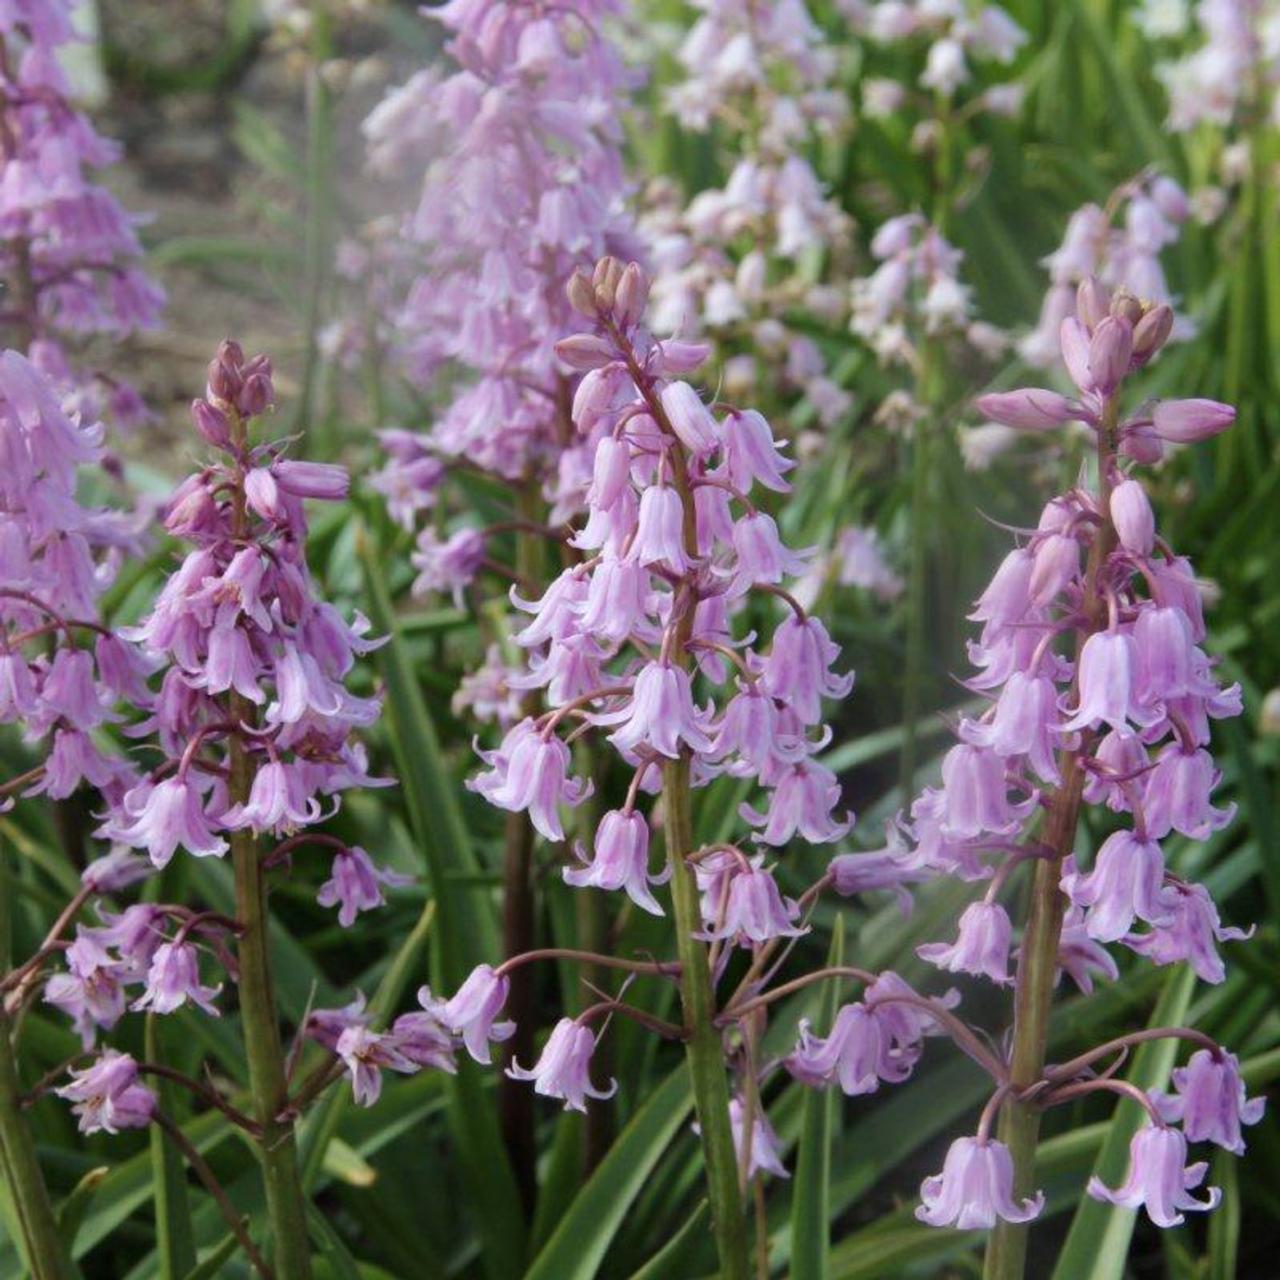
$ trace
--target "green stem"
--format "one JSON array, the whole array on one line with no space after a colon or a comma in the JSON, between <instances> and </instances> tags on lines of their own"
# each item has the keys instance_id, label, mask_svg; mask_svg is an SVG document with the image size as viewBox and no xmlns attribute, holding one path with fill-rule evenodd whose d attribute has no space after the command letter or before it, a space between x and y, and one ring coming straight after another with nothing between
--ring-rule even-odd
<instances>
[{"instance_id":1,"label":"green stem","mask_svg":"<svg viewBox=\"0 0 1280 1280\"><path fill-rule=\"evenodd\" d=\"M1016 975L1014 1025L1010 1078L1014 1090L1032 1085L1043 1074L1065 903L1060 884L1062 861L1072 850L1080 812L1085 774L1081 762L1088 743L1060 758L1061 783L1050 803L1043 842L1052 854L1036 860L1030 903ZM1115 545L1115 532L1108 515L1110 489L1109 476L1118 406L1114 397L1106 403L1098 444L1098 499L1104 521L1094 539L1085 576L1084 605L1091 632L1106 625L1106 605L1097 588L1098 573ZM1011 1097L1002 1107L998 1137L1010 1149L1015 1171L1015 1195L1026 1196L1032 1194L1040 1119L1039 1108ZM1022 1280L1025 1271L1029 1226L1000 1220L989 1239L984 1265L984 1280ZM1077 668L1085 633L1080 634L1077 645Z\"/></svg>"},{"instance_id":2,"label":"green stem","mask_svg":"<svg viewBox=\"0 0 1280 1280\"><path fill-rule=\"evenodd\" d=\"M33 1280L71 1280L71 1268L37 1156L34 1141L21 1109L21 1094L16 1057L11 1038L11 1025L7 1016L0 1010L0 1160L21 1238L19 1243Z\"/></svg>"},{"instance_id":3,"label":"green stem","mask_svg":"<svg viewBox=\"0 0 1280 1280\"><path fill-rule=\"evenodd\" d=\"M687 1052L702 1143L713 1226L720 1262L720 1280L745 1280L749 1275L746 1221L743 1211L734 1142L729 1117L729 1093L721 1037L714 1025L714 1002L706 946L693 936L702 928L698 889L687 856L693 849L691 802L688 758L682 758L663 766L663 791L668 858L672 871L671 886L681 972L681 991Z\"/></svg>"},{"instance_id":4,"label":"green stem","mask_svg":"<svg viewBox=\"0 0 1280 1280\"><path fill-rule=\"evenodd\" d=\"M242 931L237 945L239 1000L254 1117L262 1127L259 1154L263 1173L268 1220L271 1224L277 1280L311 1280L311 1257L306 1221L306 1203L301 1185L293 1122L279 1118L287 1106L287 1082L270 964L266 891L258 841L251 831L243 829L230 834L237 916ZM256 768L239 732L230 736L228 796L232 805L248 803ZM255 708L242 694L229 694L229 719L235 724L253 725ZM243 539L247 529L243 482L239 482L233 495L233 533ZM246 447L245 423L233 413L233 437L240 450Z\"/></svg>"}]
</instances>

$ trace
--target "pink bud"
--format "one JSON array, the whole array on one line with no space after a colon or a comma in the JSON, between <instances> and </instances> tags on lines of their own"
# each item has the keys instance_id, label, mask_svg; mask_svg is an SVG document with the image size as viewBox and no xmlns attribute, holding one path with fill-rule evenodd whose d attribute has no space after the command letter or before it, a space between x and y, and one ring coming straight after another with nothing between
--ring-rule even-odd
<instances>
[{"instance_id":1,"label":"pink bud","mask_svg":"<svg viewBox=\"0 0 1280 1280\"><path fill-rule=\"evenodd\" d=\"M645 273L638 263L631 262L624 270L617 286L615 304L615 317L618 324L622 329L627 330L634 326L643 316L649 297L649 281Z\"/></svg>"},{"instance_id":2,"label":"pink bud","mask_svg":"<svg viewBox=\"0 0 1280 1280\"><path fill-rule=\"evenodd\" d=\"M1174 320L1174 313L1168 304L1162 303L1148 310L1134 329L1133 358L1136 363L1146 363L1165 345L1172 331Z\"/></svg>"},{"instance_id":3,"label":"pink bud","mask_svg":"<svg viewBox=\"0 0 1280 1280\"><path fill-rule=\"evenodd\" d=\"M207 373L207 385L209 393L212 397L225 402L233 402L241 389L242 379L238 369L216 357L209 365Z\"/></svg>"},{"instance_id":4,"label":"pink bud","mask_svg":"<svg viewBox=\"0 0 1280 1280\"><path fill-rule=\"evenodd\" d=\"M1092 388L1093 382L1089 361L1090 344L1089 331L1076 317L1067 317L1062 323L1060 330L1060 342L1063 359L1069 373L1075 383L1083 392Z\"/></svg>"},{"instance_id":5,"label":"pink bud","mask_svg":"<svg viewBox=\"0 0 1280 1280\"><path fill-rule=\"evenodd\" d=\"M581 315L594 319L597 315L594 292L589 277L582 271L577 269L566 284L566 295L572 308Z\"/></svg>"},{"instance_id":6,"label":"pink bud","mask_svg":"<svg viewBox=\"0 0 1280 1280\"><path fill-rule=\"evenodd\" d=\"M562 339L555 343L555 353L561 361L572 369L584 371L601 367L615 358L611 344L602 337L585 334L579 334Z\"/></svg>"},{"instance_id":7,"label":"pink bud","mask_svg":"<svg viewBox=\"0 0 1280 1280\"><path fill-rule=\"evenodd\" d=\"M684 445L694 454L705 455L713 451L717 443L717 425L709 409L703 404L694 388L686 382L675 382L666 386L661 393L661 401L674 431Z\"/></svg>"},{"instance_id":8,"label":"pink bud","mask_svg":"<svg viewBox=\"0 0 1280 1280\"><path fill-rule=\"evenodd\" d=\"M209 443L223 449L230 443L230 428L227 416L219 409L202 398L192 402L191 410L193 421L201 436Z\"/></svg>"},{"instance_id":9,"label":"pink bud","mask_svg":"<svg viewBox=\"0 0 1280 1280\"><path fill-rule=\"evenodd\" d=\"M1028 388L1010 392L989 394L977 398L974 403L979 412L991 420L1020 430L1047 431L1082 416L1080 408L1059 393L1044 388Z\"/></svg>"},{"instance_id":10,"label":"pink bud","mask_svg":"<svg viewBox=\"0 0 1280 1280\"><path fill-rule=\"evenodd\" d=\"M262 413L274 403L274 386L269 372L256 371L249 374L235 399L240 412L246 417L253 417Z\"/></svg>"},{"instance_id":11,"label":"pink bud","mask_svg":"<svg viewBox=\"0 0 1280 1280\"><path fill-rule=\"evenodd\" d=\"M1144 488L1138 481L1127 479L1118 484L1112 491L1110 499L1110 514L1121 544L1126 549L1138 555L1148 556L1154 548L1155 525L1153 512Z\"/></svg>"},{"instance_id":12,"label":"pink bud","mask_svg":"<svg viewBox=\"0 0 1280 1280\"><path fill-rule=\"evenodd\" d=\"M1151 465L1160 462L1164 455L1164 445L1162 439L1148 427L1129 429L1121 436L1120 453L1138 463Z\"/></svg>"},{"instance_id":13,"label":"pink bud","mask_svg":"<svg viewBox=\"0 0 1280 1280\"><path fill-rule=\"evenodd\" d=\"M1192 443L1216 436L1228 428L1236 418L1235 410L1230 406L1212 400L1196 398L1160 401L1153 407L1152 418L1156 434L1166 440L1176 443Z\"/></svg>"},{"instance_id":14,"label":"pink bud","mask_svg":"<svg viewBox=\"0 0 1280 1280\"><path fill-rule=\"evenodd\" d=\"M702 342L694 342L669 339L657 344L654 371L663 375L680 375L694 371L704 363L710 354L710 345Z\"/></svg>"},{"instance_id":15,"label":"pink bud","mask_svg":"<svg viewBox=\"0 0 1280 1280\"><path fill-rule=\"evenodd\" d=\"M1133 347L1133 326L1126 318L1115 316L1109 316L1100 321L1093 334L1089 355L1089 366L1094 388L1103 396L1111 395L1128 371Z\"/></svg>"},{"instance_id":16,"label":"pink bud","mask_svg":"<svg viewBox=\"0 0 1280 1280\"><path fill-rule=\"evenodd\" d=\"M1109 312L1111 301L1110 291L1094 276L1087 276L1080 284L1077 290L1076 305L1077 314L1080 320L1090 332L1094 329Z\"/></svg>"}]
</instances>

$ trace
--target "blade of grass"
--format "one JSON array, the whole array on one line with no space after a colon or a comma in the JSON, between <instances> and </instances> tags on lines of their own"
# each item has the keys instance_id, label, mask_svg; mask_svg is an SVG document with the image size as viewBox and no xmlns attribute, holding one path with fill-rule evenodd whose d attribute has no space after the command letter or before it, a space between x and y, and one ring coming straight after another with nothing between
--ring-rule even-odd
<instances>
[{"instance_id":1,"label":"blade of grass","mask_svg":"<svg viewBox=\"0 0 1280 1280\"><path fill-rule=\"evenodd\" d=\"M830 1211L831 1137L836 1099L830 1089L808 1089L804 1097L801 1134L798 1147L791 1216L791 1275L794 1280L825 1280L828 1274ZM820 1034L828 1034L835 1020L839 995L839 983L828 982L818 1026ZM844 938L844 917L837 917L827 960L828 967L837 968L843 964Z\"/></svg>"},{"instance_id":2,"label":"blade of grass","mask_svg":"<svg viewBox=\"0 0 1280 1280\"><path fill-rule=\"evenodd\" d=\"M148 1131L154 1193L154 1215L157 1244L158 1273L160 1280L177 1280L195 1267L197 1261L184 1166L181 1156L159 1125L152 1125ZM167 1060L161 1042L161 1032L156 1015L148 1013L145 1019L144 1039L146 1060L163 1064ZM162 1110L172 1116L175 1106L175 1088L168 1080L160 1079L153 1083Z\"/></svg>"}]
</instances>

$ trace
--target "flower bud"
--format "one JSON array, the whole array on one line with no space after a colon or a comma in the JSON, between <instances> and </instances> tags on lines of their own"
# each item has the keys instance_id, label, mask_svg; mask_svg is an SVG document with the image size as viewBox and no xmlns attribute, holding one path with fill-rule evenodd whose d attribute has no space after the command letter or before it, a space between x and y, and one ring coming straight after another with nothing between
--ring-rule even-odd
<instances>
[{"instance_id":1,"label":"flower bud","mask_svg":"<svg viewBox=\"0 0 1280 1280\"><path fill-rule=\"evenodd\" d=\"M620 261L612 256L605 256L597 262L592 279L592 283L596 305L602 311L612 311L615 305L617 291L624 269Z\"/></svg>"},{"instance_id":2,"label":"flower bud","mask_svg":"<svg viewBox=\"0 0 1280 1280\"><path fill-rule=\"evenodd\" d=\"M1077 288L1076 312L1082 324L1091 332L1109 312L1111 304L1110 291L1094 276L1090 275L1082 280Z\"/></svg>"},{"instance_id":3,"label":"flower bud","mask_svg":"<svg viewBox=\"0 0 1280 1280\"><path fill-rule=\"evenodd\" d=\"M610 362L614 357L613 348L607 340L599 336L586 334L577 334L557 341L554 347L557 357L566 365L575 370L583 371L598 368Z\"/></svg>"},{"instance_id":4,"label":"flower bud","mask_svg":"<svg viewBox=\"0 0 1280 1280\"><path fill-rule=\"evenodd\" d=\"M1124 548L1140 556L1149 556L1154 548L1155 526L1154 515L1143 485L1136 480L1126 479L1117 484L1110 496L1110 514L1120 542Z\"/></svg>"},{"instance_id":5,"label":"flower bud","mask_svg":"<svg viewBox=\"0 0 1280 1280\"><path fill-rule=\"evenodd\" d=\"M244 417L253 417L262 413L274 403L274 387L269 373L255 371L247 377L236 399L237 406Z\"/></svg>"},{"instance_id":6,"label":"flower bud","mask_svg":"<svg viewBox=\"0 0 1280 1280\"><path fill-rule=\"evenodd\" d=\"M243 384L238 366L234 366L215 357L209 364L207 374L207 387L210 397L227 403L234 402Z\"/></svg>"},{"instance_id":7,"label":"flower bud","mask_svg":"<svg viewBox=\"0 0 1280 1280\"><path fill-rule=\"evenodd\" d=\"M635 325L643 316L649 297L649 281L646 274L638 263L630 262L624 270L617 286L616 301L616 319L619 326L625 330Z\"/></svg>"},{"instance_id":8,"label":"flower bud","mask_svg":"<svg viewBox=\"0 0 1280 1280\"><path fill-rule=\"evenodd\" d=\"M1111 297L1110 314L1115 317L1127 320L1131 326L1136 324L1142 318L1143 310L1141 302L1128 290L1121 288Z\"/></svg>"},{"instance_id":9,"label":"flower bud","mask_svg":"<svg viewBox=\"0 0 1280 1280\"><path fill-rule=\"evenodd\" d=\"M192 401L191 410L192 418L197 430L207 442L219 448L226 448L230 442L230 424L224 412L203 398Z\"/></svg>"},{"instance_id":10,"label":"flower bud","mask_svg":"<svg viewBox=\"0 0 1280 1280\"><path fill-rule=\"evenodd\" d=\"M1148 428L1138 428L1126 432L1122 437L1119 448L1122 455L1137 463L1150 465L1160 462L1164 455L1164 447L1161 438Z\"/></svg>"},{"instance_id":11,"label":"flower bud","mask_svg":"<svg viewBox=\"0 0 1280 1280\"><path fill-rule=\"evenodd\" d=\"M1166 343L1172 331L1174 319L1172 308L1167 304L1161 303L1147 311L1134 329L1133 342L1133 360L1140 365L1150 360Z\"/></svg>"},{"instance_id":12,"label":"flower bud","mask_svg":"<svg viewBox=\"0 0 1280 1280\"><path fill-rule=\"evenodd\" d=\"M1090 345L1089 358L1090 375L1095 389L1103 396L1111 395L1128 372L1133 345L1133 325L1122 316L1108 316L1101 321L1094 331Z\"/></svg>"},{"instance_id":13,"label":"flower bud","mask_svg":"<svg viewBox=\"0 0 1280 1280\"><path fill-rule=\"evenodd\" d=\"M661 403L678 438L695 455L707 455L715 449L717 442L717 424L709 409L704 405L691 385L682 381L677 381L666 386L661 393Z\"/></svg>"},{"instance_id":14,"label":"flower bud","mask_svg":"<svg viewBox=\"0 0 1280 1280\"><path fill-rule=\"evenodd\" d=\"M244 364L245 358L243 350L239 343L230 339L225 339L220 344L215 354L215 359L237 370Z\"/></svg>"},{"instance_id":15,"label":"flower bud","mask_svg":"<svg viewBox=\"0 0 1280 1280\"><path fill-rule=\"evenodd\" d=\"M1057 392L1040 388L1028 388L1010 392L989 394L977 398L974 403L978 411L991 420L1020 430L1041 431L1050 430L1080 416L1080 411L1074 403Z\"/></svg>"},{"instance_id":16,"label":"flower bud","mask_svg":"<svg viewBox=\"0 0 1280 1280\"><path fill-rule=\"evenodd\" d=\"M594 319L597 313L593 288L590 280L581 269L575 271L569 279L566 286L566 295L571 306L578 314Z\"/></svg>"},{"instance_id":17,"label":"flower bud","mask_svg":"<svg viewBox=\"0 0 1280 1280\"><path fill-rule=\"evenodd\" d=\"M1192 443L1216 436L1228 428L1235 419L1235 410L1230 406L1208 399L1193 398L1157 402L1152 412L1154 431L1163 439L1176 443Z\"/></svg>"}]
</instances>

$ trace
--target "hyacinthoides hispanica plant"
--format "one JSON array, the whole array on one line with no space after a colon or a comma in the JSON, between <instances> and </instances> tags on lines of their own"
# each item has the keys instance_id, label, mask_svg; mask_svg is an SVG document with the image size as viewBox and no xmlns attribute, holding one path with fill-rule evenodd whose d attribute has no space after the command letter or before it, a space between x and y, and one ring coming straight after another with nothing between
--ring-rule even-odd
<instances>
[{"instance_id":1,"label":"hyacinthoides hispanica plant","mask_svg":"<svg viewBox=\"0 0 1280 1280\"><path fill-rule=\"evenodd\" d=\"M1095 477L1048 503L1037 527L1004 560L972 616L983 624L968 687L995 700L987 713L960 721L959 741L942 762L942 788L925 790L911 808L912 866L973 880L989 878L989 888L961 916L956 942L922 946L921 956L947 970L981 975L1013 989L1013 1042L975 1136L953 1144L942 1175L924 1184L924 1221L995 1228L986 1254L988 1280L1022 1276L1028 1223L1041 1209L1032 1181L1040 1114L1046 1107L1104 1090L1135 1098L1148 1114L1132 1141L1129 1174L1118 1190L1092 1179L1089 1195L1146 1211L1159 1226L1181 1223L1181 1211L1214 1206L1192 1196L1208 1165L1186 1166L1186 1141L1211 1141L1241 1151L1240 1125L1258 1120L1262 1104L1246 1101L1235 1057L1194 1028L1160 1027L1117 1037L1063 1064L1045 1065L1054 989L1063 971L1088 990L1090 970L1117 977L1107 945L1118 942L1159 965L1186 961L1203 981L1220 982L1225 974L1215 943L1244 935L1222 925L1207 889L1167 871L1160 842L1173 832L1202 841L1233 816L1210 802L1218 776L1208 750L1210 720L1240 713L1240 687L1222 688L1201 645L1205 636L1200 595L1189 564L1161 539L1137 468L1160 460L1168 444L1186 444L1218 434L1234 420L1230 407L1208 400L1164 400L1124 409L1125 378L1151 360L1171 335L1174 315L1167 304L1144 304L1089 277L1080 285L1076 314L1061 324L1062 355L1080 395L1033 389L982 396L979 410L1019 431L1049 431L1072 421L1086 424L1096 448ZM1195 1049L1186 1067L1174 1073L1175 1095L1148 1094L1112 1074L1130 1047L1160 1036L1179 1038ZM1072 853L1085 804L1128 815L1127 825L1107 838L1086 872ZM1031 868L1030 898L1014 978L1009 975L1011 921L998 895L1023 862Z\"/></svg>"},{"instance_id":2,"label":"hyacinthoides hispanica plant","mask_svg":"<svg viewBox=\"0 0 1280 1280\"><path fill-rule=\"evenodd\" d=\"M707 358L705 345L653 339L642 323L649 283L639 266L607 258L569 282L568 297L594 330L557 343L560 359L585 372L572 408L578 430L598 434L586 522L572 540L589 558L564 570L538 601L522 604L534 617L517 639L532 651L531 666L549 673L550 711L514 725L472 786L501 809L525 811L548 839L563 838L561 808L584 802L592 782L572 775L570 742L601 729L633 773L622 805L601 816L588 852L563 873L569 884L624 892L644 912L667 914L651 887L669 881L675 956L658 960L543 949L477 968L449 1002L421 998L481 1061L514 1029L500 1018L512 975L533 961L566 958L648 979L678 980L684 1016L676 1026L624 1000L625 989L558 1023L536 1063L515 1062L508 1073L574 1109L612 1092L591 1083L591 1059L606 1020L620 1014L686 1046L722 1276L741 1277L749 1273L744 1191L765 1172L782 1172L776 1140L761 1104L760 1083L777 1065L761 1061L760 1038L770 1002L798 988L796 982L769 988L816 897L832 884L843 894L900 883L914 874L880 855L846 855L797 901L783 896L763 853L730 842L694 847L694 795L722 773L756 781L768 803L740 811L759 846L777 850L797 837L819 845L841 838L850 822L835 815L841 786L816 756L829 738L821 704L845 696L853 681L832 671L839 650L782 584L803 567L804 557L784 547L772 517L754 503L752 491L786 492L791 467L760 413L706 404L685 377ZM895 976L848 971L870 983L881 1000L886 1054L913 1061L925 1032L951 1026L980 1056L987 1052L941 1003L918 996ZM815 1083L835 1079L839 1058L806 1035L792 1065L796 1075ZM784 612L766 644L752 632L734 637L734 620L772 602ZM657 791L666 849L666 869L650 870L651 821L641 797ZM738 954L745 957L726 993L726 977ZM700 680L712 696L700 706L694 686Z\"/></svg>"},{"instance_id":3,"label":"hyacinthoides hispanica plant","mask_svg":"<svg viewBox=\"0 0 1280 1280\"><path fill-rule=\"evenodd\" d=\"M621 123L633 78L602 26L621 11L615 0L583 0L551 5L482 0L427 11L451 33L446 49L456 67L423 69L385 99L365 123L371 166L378 172L398 171L408 159L426 168L422 189L402 232L402 251L415 265L414 280L394 322L400 360L411 380L424 388L456 373L455 389L427 432L383 431L389 463L374 479L399 524L416 531L414 595L450 591L458 602L477 576L515 579L523 592L536 598L548 580L545 530L582 508L596 436L577 437L568 414L580 375L556 358L553 343L576 327L562 285L572 271L606 253L637 253L626 205ZM490 630L487 661L461 685L455 705L478 719L508 724L542 708L539 673L520 670L504 619L477 611ZM502 900L504 944L509 955L528 950L536 937L535 828L524 813L513 813L506 826ZM532 1210L536 1187L534 1113L528 1093L504 1080L500 1089L503 1133L526 1210ZM477 472L511 502L490 525L447 528L446 478L474 479ZM519 972L511 985L518 1032L504 1051L510 1058L531 1051L533 973ZM580 929L590 937L603 926L584 909ZM588 1132L587 1145L598 1157L608 1135ZM514 539L513 563L501 548Z\"/></svg>"},{"instance_id":4,"label":"hyacinthoides hispanica plant","mask_svg":"<svg viewBox=\"0 0 1280 1280\"><path fill-rule=\"evenodd\" d=\"M110 749L102 729L118 717L112 705L137 694L142 676L128 645L99 621L99 597L111 579L113 562L131 547L111 512L83 507L76 499L77 473L101 458L102 428L68 415L54 386L24 355L5 350L0 359L0 541L4 549L0 562L0 722L21 726L27 741L45 754L43 760L0 786L3 808L41 796L57 804L87 784L98 789L108 803L117 802L136 775L132 766ZM13 885L6 865L0 976L0 1163L20 1248L35 1280L62 1280L71 1273L25 1117L17 1046L22 1013L36 989L40 969L64 944L61 937L84 904L131 882L137 875L124 859L108 857L84 870L81 887L61 912L34 953L19 962L14 956Z\"/></svg>"},{"instance_id":5,"label":"hyacinthoides hispanica plant","mask_svg":"<svg viewBox=\"0 0 1280 1280\"><path fill-rule=\"evenodd\" d=\"M70 83L57 55L77 37L72 23L73 0L19 0L0 13L0 274L8 286L0 313L0 325L63 390L77 395L92 418L107 415L126 426L147 416L137 392L116 374L74 368L66 347L89 333L104 333L118 339L156 325L164 294L140 267L141 249L135 229L138 219L127 213L108 189L90 179L87 170L107 167L118 159L119 147L96 132L88 118L72 104Z\"/></svg>"},{"instance_id":6,"label":"hyacinthoides hispanica plant","mask_svg":"<svg viewBox=\"0 0 1280 1280\"><path fill-rule=\"evenodd\" d=\"M378 868L363 850L311 828L333 815L345 790L374 785L357 732L378 717L379 700L354 696L345 686L356 656L372 648L363 618L350 625L316 594L305 557L305 500L338 501L346 494L347 474L339 467L292 460L287 441L254 441L249 432L274 401L270 362L226 342L209 368L207 394L193 405L194 424L218 457L181 484L166 508L164 527L191 547L140 625L115 634L88 621L95 582L67 489L69 466L92 457L92 439L63 417L51 388L13 352L4 357L8 431L27 430L32 479L12 521L26 539L33 590L12 597L28 611L15 616L4 659L10 707L32 733L53 733L47 764L18 781L57 797L84 778L98 787L108 811L97 834L121 846L86 872L83 889L61 913L40 950L5 980L5 1019L16 1017L39 990L47 963L60 956L65 966L46 977L42 998L71 1016L87 1053L130 1009L162 1017L190 1005L216 1017L222 985L201 978L215 965L235 982L249 1098L240 1108L213 1087L166 1066L106 1047L85 1065L73 1058L70 1081L55 1091L72 1102L84 1133L159 1125L204 1182L258 1273L284 1280L310 1276L310 1248L294 1138L295 1120L345 1070L361 1104L376 1100L381 1066L405 1073L452 1066L452 1040L426 1012L402 1015L387 1032L374 1032L361 1000L337 1013L316 1012L299 1031L334 1055L299 1081L302 1040L284 1054L268 940L267 878L309 851L331 860L317 901L338 908L342 926L383 901L383 886L399 879ZM202 1105L217 1108L253 1142L261 1164L273 1267L251 1238L210 1168L145 1083L147 1075L188 1088ZM76 923L72 940L62 938L90 899L120 890L150 870L167 866L179 849L194 857L228 857L233 864L234 914L147 899L116 913L99 903L97 924ZM91 738L121 701L147 712L125 731L161 756L144 776L100 754ZM10 1181L25 1191L29 1169L10 1137L16 1075L0 1069ZM50 658L24 662L19 646L44 634L68 640ZM70 642L85 627L96 635L93 655ZM57 1071L36 1085L32 1099L56 1083ZM24 471L7 467L6 482L23 484ZM13 558L24 543L6 539Z\"/></svg>"}]
</instances>

